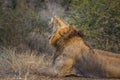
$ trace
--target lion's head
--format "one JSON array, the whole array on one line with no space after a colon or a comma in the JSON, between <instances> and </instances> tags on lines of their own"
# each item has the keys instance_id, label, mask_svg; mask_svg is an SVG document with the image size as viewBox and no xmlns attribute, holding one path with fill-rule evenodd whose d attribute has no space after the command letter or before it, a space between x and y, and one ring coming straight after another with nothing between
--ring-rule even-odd
<instances>
[{"instance_id":1,"label":"lion's head","mask_svg":"<svg viewBox=\"0 0 120 80\"><path fill-rule=\"evenodd\" d=\"M51 24L53 28L53 33L51 37L50 38L49 43L54 46L56 47L57 45L62 43L63 42L69 41L67 40L73 37L78 36L83 37L83 35L81 31L70 25L63 20L59 18L56 16L52 18L51 23Z\"/></svg>"}]
</instances>

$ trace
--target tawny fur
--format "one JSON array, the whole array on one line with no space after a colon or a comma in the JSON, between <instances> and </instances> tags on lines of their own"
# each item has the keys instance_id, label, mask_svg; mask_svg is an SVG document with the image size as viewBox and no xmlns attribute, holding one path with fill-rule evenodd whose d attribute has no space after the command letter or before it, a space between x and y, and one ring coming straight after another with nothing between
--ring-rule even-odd
<instances>
[{"instance_id":1,"label":"tawny fur","mask_svg":"<svg viewBox=\"0 0 120 80\"><path fill-rule=\"evenodd\" d=\"M49 43L56 48L56 52L54 56L53 63L51 67L48 71L48 72L52 72L52 75L55 76L66 76L71 75L87 77L92 77L109 78L120 78L120 55L118 54L113 53L105 51L94 49L93 49L87 44L83 38L83 36L80 31L76 29L76 28L69 25L64 21L57 17L54 17L53 21L57 26L57 28L53 35L51 37ZM49 71L50 70L52 71ZM49 74L50 76L50 73Z\"/></svg>"}]
</instances>

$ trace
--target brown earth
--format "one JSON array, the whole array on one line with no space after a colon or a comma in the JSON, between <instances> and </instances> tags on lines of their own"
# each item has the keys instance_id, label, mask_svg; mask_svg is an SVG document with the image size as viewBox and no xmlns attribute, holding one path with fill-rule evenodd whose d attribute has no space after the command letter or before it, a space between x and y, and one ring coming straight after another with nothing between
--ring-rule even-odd
<instances>
[{"instance_id":1,"label":"brown earth","mask_svg":"<svg viewBox=\"0 0 120 80\"><path fill-rule=\"evenodd\" d=\"M96 78L91 78L77 77L59 77L61 78L55 77L49 77L36 75L29 75L29 76L25 78L26 77L21 78L13 77L8 76L10 77L6 76L8 77L4 77L0 78L0 80L120 80L120 79L108 79L100 78L102 79Z\"/></svg>"}]
</instances>

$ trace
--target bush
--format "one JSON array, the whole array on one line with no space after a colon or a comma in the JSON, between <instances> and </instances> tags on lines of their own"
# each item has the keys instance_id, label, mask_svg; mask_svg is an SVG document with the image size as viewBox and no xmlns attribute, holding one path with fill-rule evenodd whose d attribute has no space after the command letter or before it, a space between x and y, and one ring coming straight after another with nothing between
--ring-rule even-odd
<instances>
[{"instance_id":1,"label":"bush","mask_svg":"<svg viewBox=\"0 0 120 80\"><path fill-rule=\"evenodd\" d=\"M102 49L119 53L120 51L120 41L119 37L120 33L120 19L118 18L120 15L120 9L119 4L120 6L120 1L118 0L113 1L109 0L90 0L75 0L72 2L71 9L71 10L69 14L70 20L69 20L71 24L75 25L83 31L86 37L86 38L93 47L96 48Z\"/></svg>"},{"instance_id":2,"label":"bush","mask_svg":"<svg viewBox=\"0 0 120 80\"><path fill-rule=\"evenodd\" d=\"M54 51L53 50L48 43L48 37L49 35L47 22L46 22L41 19L41 15L37 12L28 7L27 3L25 4L24 5L25 1L23 0L16 0L16 3L20 3L16 5L16 8L12 9L10 8L6 9L2 9L2 6L0 6L0 46L15 48L16 48L16 51L17 49L20 54L22 50L23 52L27 50L36 51L39 53L46 53L50 54Z\"/></svg>"}]
</instances>

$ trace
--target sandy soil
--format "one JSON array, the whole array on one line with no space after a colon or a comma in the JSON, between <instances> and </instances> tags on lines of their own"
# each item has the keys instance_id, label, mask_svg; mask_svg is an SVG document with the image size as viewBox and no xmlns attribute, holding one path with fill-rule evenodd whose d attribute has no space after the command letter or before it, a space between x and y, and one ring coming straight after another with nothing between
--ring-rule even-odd
<instances>
[{"instance_id":1,"label":"sandy soil","mask_svg":"<svg viewBox=\"0 0 120 80\"><path fill-rule=\"evenodd\" d=\"M1 77L0 80L120 80L120 79L100 79L90 78L76 77L60 77L62 78L54 77L55 78L51 77L42 76L34 75L30 75L26 77L12 77L8 76L4 77Z\"/></svg>"}]
</instances>

